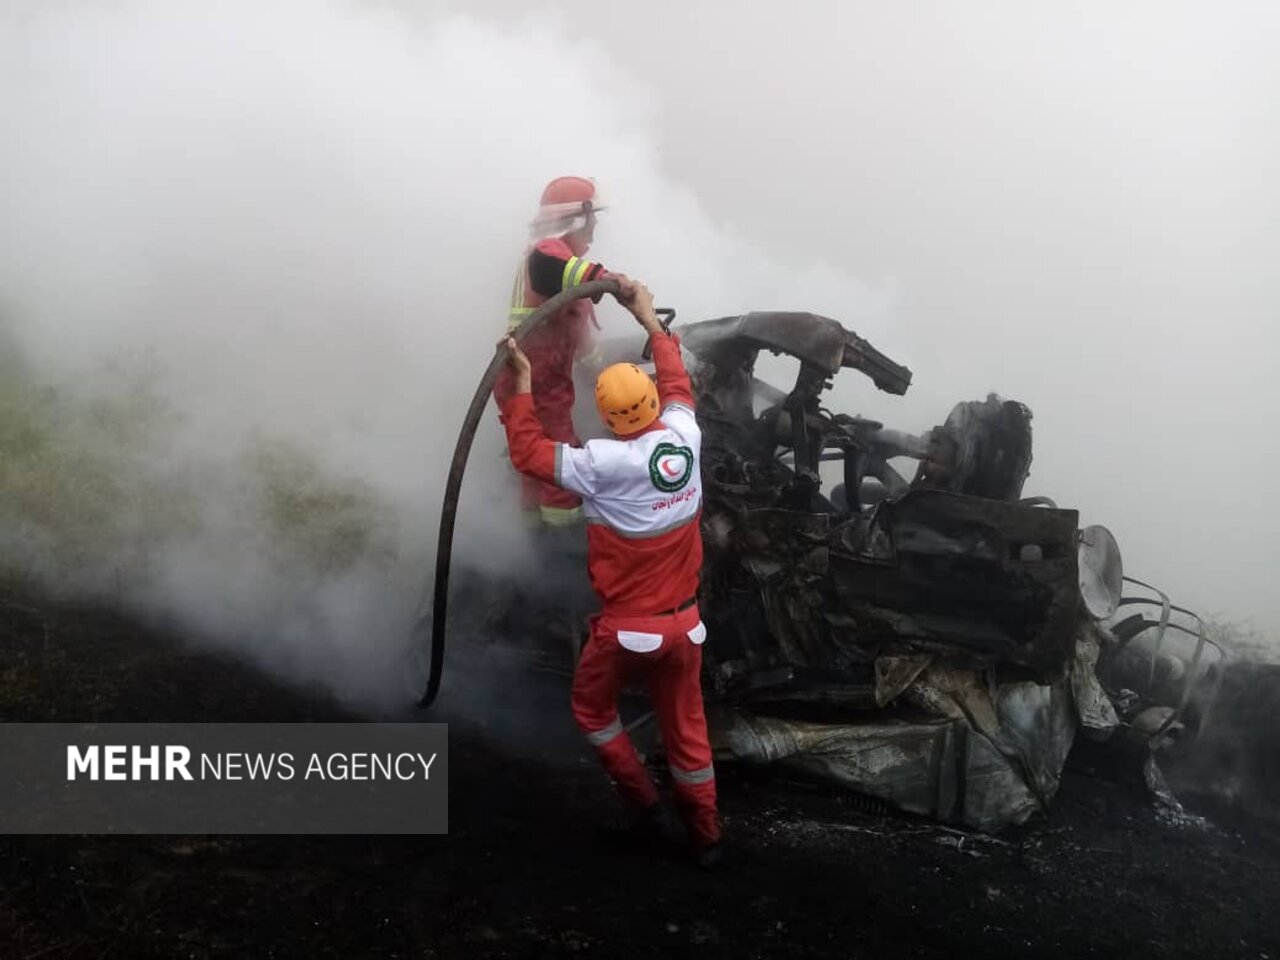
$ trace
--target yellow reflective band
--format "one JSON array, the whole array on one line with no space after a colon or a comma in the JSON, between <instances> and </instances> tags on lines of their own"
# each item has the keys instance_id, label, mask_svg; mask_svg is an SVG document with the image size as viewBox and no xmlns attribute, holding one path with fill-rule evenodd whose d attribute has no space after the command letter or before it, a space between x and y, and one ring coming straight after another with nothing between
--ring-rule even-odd
<instances>
[{"instance_id":1,"label":"yellow reflective band","mask_svg":"<svg viewBox=\"0 0 1280 960\"><path fill-rule=\"evenodd\" d=\"M577 257L571 257L566 262L562 277L562 289L566 289L580 284L593 265L592 261L587 261Z\"/></svg>"},{"instance_id":2,"label":"yellow reflective band","mask_svg":"<svg viewBox=\"0 0 1280 960\"><path fill-rule=\"evenodd\" d=\"M575 256L571 256L566 262L562 275L562 283L561 288L566 289L575 285L573 277L574 272L580 262L579 258Z\"/></svg>"},{"instance_id":3,"label":"yellow reflective band","mask_svg":"<svg viewBox=\"0 0 1280 960\"><path fill-rule=\"evenodd\" d=\"M584 521L584 513L582 507L577 507L569 509L541 506L539 510L543 523L551 527L570 526Z\"/></svg>"}]
</instances>

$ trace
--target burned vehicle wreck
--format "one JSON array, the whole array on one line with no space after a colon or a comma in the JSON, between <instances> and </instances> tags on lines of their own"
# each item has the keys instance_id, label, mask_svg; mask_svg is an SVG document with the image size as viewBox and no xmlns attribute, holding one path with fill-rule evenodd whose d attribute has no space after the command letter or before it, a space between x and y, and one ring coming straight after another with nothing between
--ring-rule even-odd
<instances>
[{"instance_id":1,"label":"burned vehicle wreck","mask_svg":"<svg viewBox=\"0 0 1280 960\"><path fill-rule=\"evenodd\" d=\"M1032 460L1031 413L1023 404L994 396L955 405L943 423L918 436L824 407L824 394L842 372L857 371L888 394L905 394L912 374L832 319L804 313L754 313L685 325L677 330L690 362L702 434L704 568L700 601L709 636L703 657L713 745L724 760L779 764L920 815L985 831L1022 821L1049 805L1078 729L1104 739L1119 727L1134 728L1159 784L1153 750L1194 729L1213 679L1202 629L1193 664L1184 664L1178 689L1159 704L1143 675L1149 658L1122 644L1106 627L1126 600L1117 543L1103 526L1080 528L1077 512L1022 493ZM800 370L788 390L764 382L755 369L762 351L795 358ZM891 462L904 459L916 467L908 479Z\"/></svg>"},{"instance_id":2,"label":"burned vehicle wreck","mask_svg":"<svg viewBox=\"0 0 1280 960\"><path fill-rule=\"evenodd\" d=\"M676 326L693 384L701 430L703 568L698 602L709 633L703 649L703 682L713 746L720 760L782 767L895 808L986 832L1024 821L1050 805L1076 736L1107 742L1130 754L1160 803L1181 814L1157 762L1190 749L1210 721L1225 659L1194 614L1124 573L1116 540L1103 526L1080 526L1078 512L1022 493L1032 460L1031 410L995 395L956 404L942 423L917 435L825 406L836 377L860 374L889 395L905 395L912 374L835 320L807 313L752 313ZM584 637L585 608L564 596L547 598L545 565L531 586L470 571L459 587L468 635L523 649L541 667L569 673ZM433 703L442 673L454 517L468 450L504 357L497 355L474 396L454 457L445 498L434 587L418 616L413 649L431 652L422 706ZM645 363L646 342L632 338L602 344L603 360ZM762 353L799 365L793 381L775 386L762 377ZM608 281L595 281L548 301L527 325L574 297L608 292ZM634 734L646 728L644 717L627 724Z\"/></svg>"}]
</instances>

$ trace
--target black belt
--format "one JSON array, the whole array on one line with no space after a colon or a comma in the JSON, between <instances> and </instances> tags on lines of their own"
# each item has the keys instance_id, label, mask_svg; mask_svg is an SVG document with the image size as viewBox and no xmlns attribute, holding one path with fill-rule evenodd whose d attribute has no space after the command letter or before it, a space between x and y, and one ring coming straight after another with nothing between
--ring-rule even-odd
<instances>
[{"instance_id":1,"label":"black belt","mask_svg":"<svg viewBox=\"0 0 1280 960\"><path fill-rule=\"evenodd\" d=\"M661 616L674 615L690 608L697 602L697 596L692 596L675 607L658 612L653 616Z\"/></svg>"}]
</instances>

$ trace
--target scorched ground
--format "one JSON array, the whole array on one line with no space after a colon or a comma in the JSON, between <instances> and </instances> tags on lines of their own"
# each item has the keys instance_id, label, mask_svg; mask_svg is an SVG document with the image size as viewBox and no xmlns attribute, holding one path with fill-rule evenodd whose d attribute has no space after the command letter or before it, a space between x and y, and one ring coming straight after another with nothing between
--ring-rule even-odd
<instances>
[{"instance_id":1,"label":"scorched ground","mask_svg":"<svg viewBox=\"0 0 1280 960\"><path fill-rule=\"evenodd\" d=\"M1051 813L991 838L854 806L825 789L725 767L721 773L723 805L733 853L728 869L712 876L649 851L621 850L598 828L613 813L613 800L591 757L573 734L560 680L496 663L469 663L495 683L530 691L485 718L451 716L451 834L440 837L8 837L0 841L0 955L6 958L278 956L511 957L559 955L793 957L1280 957L1280 924L1272 905L1280 880L1280 841L1264 827L1223 815L1203 827L1161 819L1142 783L1078 743ZM180 637L103 611L62 606L28 595L0 594L0 715L4 721L323 721L351 717L314 690L287 689L244 666L188 649Z\"/></svg>"}]
</instances>

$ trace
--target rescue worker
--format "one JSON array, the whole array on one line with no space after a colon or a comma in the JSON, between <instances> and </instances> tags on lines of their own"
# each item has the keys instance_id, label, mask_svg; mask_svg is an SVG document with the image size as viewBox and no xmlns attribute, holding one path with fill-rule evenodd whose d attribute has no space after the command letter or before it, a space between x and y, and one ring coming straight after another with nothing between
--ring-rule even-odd
<instances>
[{"instance_id":1,"label":"rescue worker","mask_svg":"<svg viewBox=\"0 0 1280 960\"><path fill-rule=\"evenodd\" d=\"M683 366L678 339L661 328L647 287L624 278L619 300L649 333L658 383L633 364L620 363L603 370L596 382L596 402L602 421L617 439L593 439L580 448L550 436L537 415L531 360L510 337L506 342L512 386L501 407L513 465L522 473L584 498L590 580L602 604L577 664L572 691L573 716L641 826L659 835L663 816L656 788L622 725L616 700L625 681L634 675L645 678L663 734L677 808L687 828L699 865L718 866L721 856L715 781L700 684L701 647L706 635L696 600L703 550L699 524L701 511L700 430L694 414L691 384Z\"/></svg>"},{"instance_id":2,"label":"rescue worker","mask_svg":"<svg viewBox=\"0 0 1280 960\"><path fill-rule=\"evenodd\" d=\"M597 212L604 209L595 180L574 176L554 178L542 192L539 210L531 225L531 243L515 276L507 333L513 332L534 308L565 289L610 275L602 265L583 259L594 238ZM575 401L574 372L576 361L591 362L593 329L598 330L592 302L581 298L570 303L525 338L524 349L532 368L532 393L536 414L549 438L578 446L572 415ZM583 520L581 499L573 492L527 476L521 476L521 506L529 526L546 531L579 527ZM495 396L501 405L508 384L500 382Z\"/></svg>"}]
</instances>

